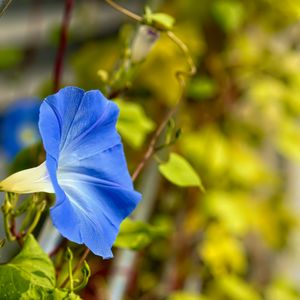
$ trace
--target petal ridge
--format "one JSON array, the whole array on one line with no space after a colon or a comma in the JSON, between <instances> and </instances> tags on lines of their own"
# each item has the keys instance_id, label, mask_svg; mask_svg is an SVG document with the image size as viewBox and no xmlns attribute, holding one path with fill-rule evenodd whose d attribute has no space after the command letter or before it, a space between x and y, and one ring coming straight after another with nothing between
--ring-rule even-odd
<instances>
[{"instance_id":1,"label":"petal ridge","mask_svg":"<svg viewBox=\"0 0 300 300\"><path fill-rule=\"evenodd\" d=\"M55 107L49 102L48 103L47 99L43 102L48 105L53 112L57 120L58 126L59 124L60 134L60 138L61 136L62 126L62 122L63 122L61 117L59 113Z\"/></svg>"},{"instance_id":2,"label":"petal ridge","mask_svg":"<svg viewBox=\"0 0 300 300\"><path fill-rule=\"evenodd\" d=\"M74 116L69 125L69 128L67 129L65 134L66 136L67 137L71 128L72 127L77 114L79 109L80 109L80 107L82 104L83 97L81 97L80 101L76 109L75 108L76 112ZM60 146L61 152L64 147L67 139L66 138L63 142L62 146L61 144Z\"/></svg>"},{"instance_id":3,"label":"petal ridge","mask_svg":"<svg viewBox=\"0 0 300 300\"><path fill-rule=\"evenodd\" d=\"M104 110L105 109L103 113L100 117L92 126L82 133L77 137L76 138L74 141L75 144L76 140L78 140L82 139L88 134L97 126L101 125L101 123L103 120L106 114L108 113L109 109L109 105L107 102L105 106Z\"/></svg>"}]
</instances>

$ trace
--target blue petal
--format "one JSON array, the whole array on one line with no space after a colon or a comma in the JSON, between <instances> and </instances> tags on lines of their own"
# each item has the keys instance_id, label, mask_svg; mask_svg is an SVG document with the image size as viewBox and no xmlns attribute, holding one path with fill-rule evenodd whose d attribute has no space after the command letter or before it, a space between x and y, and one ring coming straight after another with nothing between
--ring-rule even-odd
<instances>
[{"instance_id":1,"label":"blue petal","mask_svg":"<svg viewBox=\"0 0 300 300\"><path fill-rule=\"evenodd\" d=\"M56 204L51 210L52 219L54 224L63 235L74 242L86 244L95 254L108 258L112 256L111 249L113 243L119 230L120 223L131 213L142 196L134 191L132 183L127 167L123 149L120 139L115 127L119 111L115 103L106 99L99 91L85 92L79 88L69 87L61 90L56 94L47 98L41 106L39 126L47 156L47 166L56 194Z\"/></svg>"}]
</instances>

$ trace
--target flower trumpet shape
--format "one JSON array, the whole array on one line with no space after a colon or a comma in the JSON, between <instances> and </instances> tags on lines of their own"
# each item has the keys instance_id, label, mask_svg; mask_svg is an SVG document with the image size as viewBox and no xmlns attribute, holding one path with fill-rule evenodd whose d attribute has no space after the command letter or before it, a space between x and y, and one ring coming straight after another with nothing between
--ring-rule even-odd
<instances>
[{"instance_id":1,"label":"flower trumpet shape","mask_svg":"<svg viewBox=\"0 0 300 300\"><path fill-rule=\"evenodd\" d=\"M112 257L111 247L118 233L120 224L133 210L141 198L140 194L134 190L128 170L120 137L115 127L119 112L117 105L111 101L107 100L99 91L94 90L86 92L76 87L67 87L62 89L57 93L46 98L40 106L39 128L46 153L46 162L35 168L24 170L14 174L4 180L0 184L2 190L18 193L48 192L56 194L56 202L50 211L52 221L62 235L72 241L80 244L84 243L90 250L104 258Z\"/></svg>"}]
</instances>

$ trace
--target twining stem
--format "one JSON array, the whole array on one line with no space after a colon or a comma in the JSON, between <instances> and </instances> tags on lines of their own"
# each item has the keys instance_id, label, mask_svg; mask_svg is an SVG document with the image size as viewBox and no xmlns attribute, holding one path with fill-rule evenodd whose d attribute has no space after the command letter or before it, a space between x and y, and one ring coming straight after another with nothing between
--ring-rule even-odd
<instances>
[{"instance_id":1,"label":"twining stem","mask_svg":"<svg viewBox=\"0 0 300 300\"><path fill-rule=\"evenodd\" d=\"M178 80L181 87L183 88L185 87L185 83L184 78L185 76L189 77L194 75L196 72L196 67L194 63L193 59L190 54L189 50L186 44L178 37L171 31L167 31L166 33L169 38L174 42L183 53L185 55L189 68L189 70L188 71L184 71L180 70L176 72L176 76ZM181 79L179 78L182 77Z\"/></svg>"},{"instance_id":2,"label":"twining stem","mask_svg":"<svg viewBox=\"0 0 300 300\"><path fill-rule=\"evenodd\" d=\"M85 261L87 257L90 252L91 251L87 248L86 248L83 254L78 262L75 266L73 270L73 274L74 273L79 270L79 269L84 261Z\"/></svg>"},{"instance_id":3,"label":"twining stem","mask_svg":"<svg viewBox=\"0 0 300 300\"><path fill-rule=\"evenodd\" d=\"M12 199L13 195L9 193L6 193L5 196L4 202L1 208L3 212L4 222L4 228L6 236L9 241L13 241L16 240L16 236L12 233L12 227L13 219L14 219L12 215L13 206Z\"/></svg>"},{"instance_id":4,"label":"twining stem","mask_svg":"<svg viewBox=\"0 0 300 300\"><path fill-rule=\"evenodd\" d=\"M67 252L68 266L69 279L70 283L70 289L72 293L74 289L73 272L72 267L73 255L72 250L71 252L70 248L67 248Z\"/></svg>"},{"instance_id":5,"label":"twining stem","mask_svg":"<svg viewBox=\"0 0 300 300\"><path fill-rule=\"evenodd\" d=\"M144 167L147 161L151 158L155 151L156 142L165 128L169 120L176 112L178 108L178 105L176 105L167 113L166 117L163 120L154 134L149 144L148 148L141 161L135 170L132 176L132 181L135 181L140 173Z\"/></svg>"},{"instance_id":6,"label":"twining stem","mask_svg":"<svg viewBox=\"0 0 300 300\"><path fill-rule=\"evenodd\" d=\"M177 71L175 75L180 86L180 90L178 99L176 104L167 114L157 129L152 138L150 142L147 150L144 156L132 175L132 180L135 181L138 176L143 169L145 165L152 156L156 151L156 145L157 141L168 123L169 120L174 116L178 109L184 92L185 86L185 77L194 75L196 71L196 68L187 46L171 31L167 31L167 36L176 44L186 57L189 66L189 70L185 71L181 70Z\"/></svg>"},{"instance_id":7,"label":"twining stem","mask_svg":"<svg viewBox=\"0 0 300 300\"><path fill-rule=\"evenodd\" d=\"M75 274L79 269L86 259L88 255L90 252L91 251L87 248L86 248L83 254L80 259L75 266L71 272L69 270L69 274ZM69 276L69 277L65 279L65 280L61 285L62 288L64 288L67 284L70 280L71 282L71 276Z\"/></svg>"},{"instance_id":8,"label":"twining stem","mask_svg":"<svg viewBox=\"0 0 300 300\"><path fill-rule=\"evenodd\" d=\"M16 240L16 237L12 234L11 229L11 215L9 214L4 213L4 227L6 236L9 241L13 241Z\"/></svg>"},{"instance_id":9,"label":"twining stem","mask_svg":"<svg viewBox=\"0 0 300 300\"><path fill-rule=\"evenodd\" d=\"M138 22L141 22L143 18L140 16L134 13L115 3L114 1L110 0L105 0L109 5L123 14L129 17Z\"/></svg>"},{"instance_id":10,"label":"twining stem","mask_svg":"<svg viewBox=\"0 0 300 300\"><path fill-rule=\"evenodd\" d=\"M37 226L42 214L46 207L47 203L44 199L39 205L38 203L37 211L33 220L31 224L26 233L25 238L30 234L32 233L36 226Z\"/></svg>"},{"instance_id":11,"label":"twining stem","mask_svg":"<svg viewBox=\"0 0 300 300\"><path fill-rule=\"evenodd\" d=\"M88 282L89 278L91 274L91 272L89 266L86 261L83 261L83 265L84 264L81 270L83 277L83 278L80 284L78 284L75 288L74 286L74 291L76 292L80 290L86 286Z\"/></svg>"},{"instance_id":12,"label":"twining stem","mask_svg":"<svg viewBox=\"0 0 300 300\"><path fill-rule=\"evenodd\" d=\"M0 17L1 17L9 5L12 1L13 0L0 0Z\"/></svg>"},{"instance_id":13,"label":"twining stem","mask_svg":"<svg viewBox=\"0 0 300 300\"><path fill-rule=\"evenodd\" d=\"M65 0L64 12L62 26L61 24L60 38L59 45L56 56L54 68L54 72L53 85L54 92L57 92L59 89L61 84L61 80L63 68L63 64L67 43L68 35L68 31L71 18L71 14L74 6L74 0Z\"/></svg>"},{"instance_id":14,"label":"twining stem","mask_svg":"<svg viewBox=\"0 0 300 300\"><path fill-rule=\"evenodd\" d=\"M17 217L24 213L28 208L30 206L30 202L31 203L33 198L31 197L29 197L25 200L24 200L20 206L14 210L13 211L12 213L14 217Z\"/></svg>"}]
</instances>

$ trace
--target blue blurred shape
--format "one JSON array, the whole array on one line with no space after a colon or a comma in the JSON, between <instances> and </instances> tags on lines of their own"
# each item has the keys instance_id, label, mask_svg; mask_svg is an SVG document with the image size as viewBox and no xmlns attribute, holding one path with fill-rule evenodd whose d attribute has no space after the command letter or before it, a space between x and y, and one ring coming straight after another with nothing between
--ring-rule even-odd
<instances>
[{"instance_id":1,"label":"blue blurred shape","mask_svg":"<svg viewBox=\"0 0 300 300\"><path fill-rule=\"evenodd\" d=\"M40 140L40 136L38 128L39 110L41 102L38 98L23 98L25 99L20 99L9 105L3 113L0 127L1 133L1 145L3 148L4 153L9 160L14 159L17 154L23 149L39 141Z\"/></svg>"}]
</instances>

